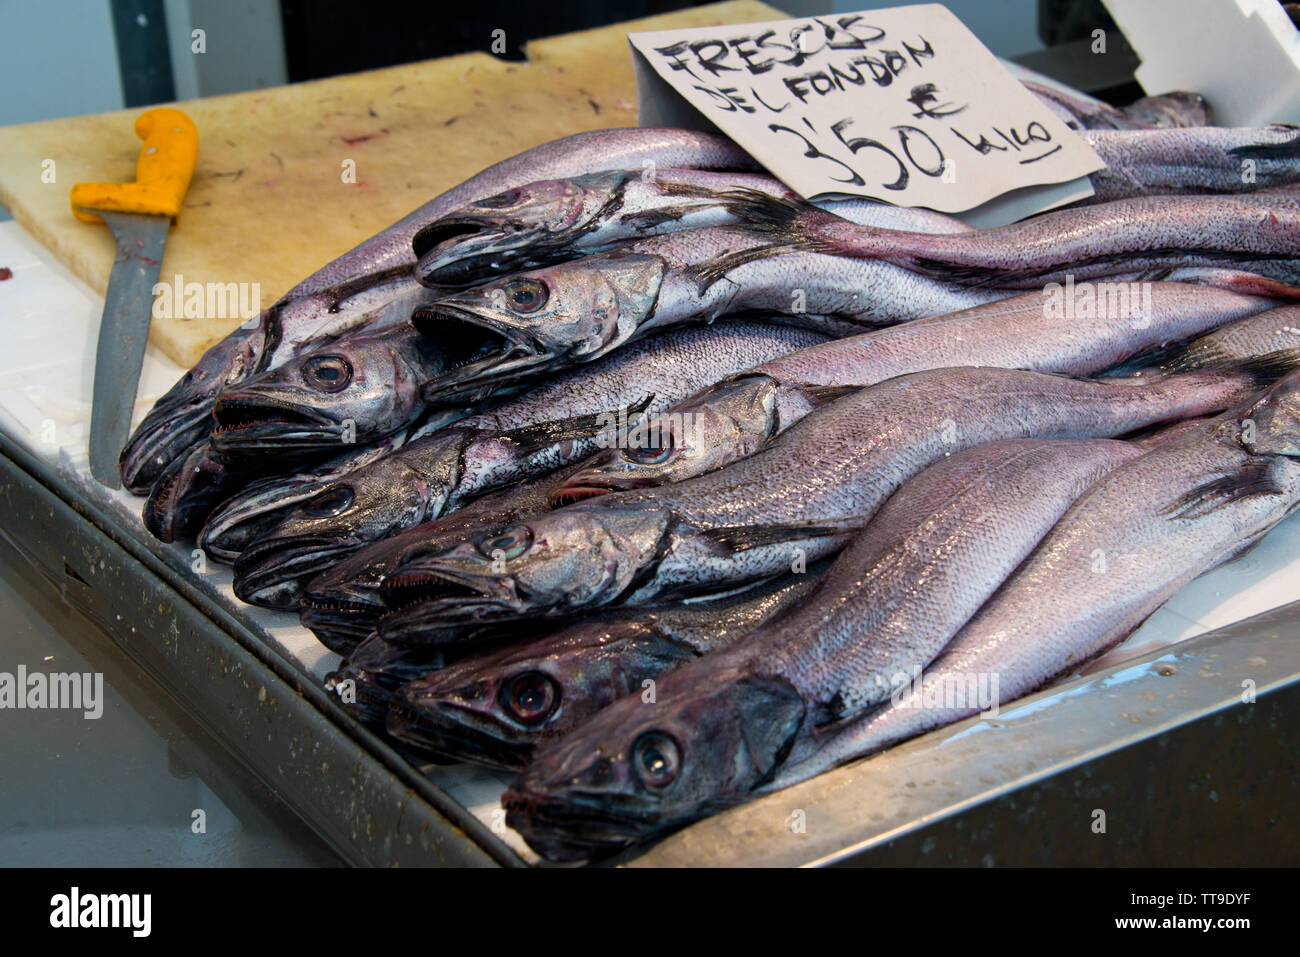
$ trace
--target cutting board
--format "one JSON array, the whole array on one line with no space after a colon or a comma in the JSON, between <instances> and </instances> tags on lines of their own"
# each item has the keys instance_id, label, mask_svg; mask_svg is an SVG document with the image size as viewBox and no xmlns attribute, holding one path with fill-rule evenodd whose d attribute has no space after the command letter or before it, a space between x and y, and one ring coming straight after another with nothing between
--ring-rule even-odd
<instances>
[{"instance_id":1,"label":"cutting board","mask_svg":"<svg viewBox=\"0 0 1300 957\"><path fill-rule=\"evenodd\" d=\"M626 33L774 19L785 15L757 0L733 0L528 43L523 64L476 52L374 71L178 104L193 118L201 135L198 165L177 227L170 234L160 277L163 282L257 283L263 307L332 259L488 165L543 142L576 132L637 124L635 84ZM80 181L131 181L140 144L131 129L139 109L0 128L0 203L64 264L98 291L105 290L115 250L107 227L79 222L69 213L69 189ZM205 349L239 325L241 318L155 318L150 340L179 365L191 367ZM346 182L345 169L353 163L355 182Z\"/></svg>"}]
</instances>

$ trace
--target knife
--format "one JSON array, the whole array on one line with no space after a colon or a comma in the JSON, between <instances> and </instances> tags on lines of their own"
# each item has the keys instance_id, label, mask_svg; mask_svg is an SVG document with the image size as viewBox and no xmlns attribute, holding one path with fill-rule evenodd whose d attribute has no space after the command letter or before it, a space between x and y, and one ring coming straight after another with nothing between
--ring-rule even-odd
<instances>
[{"instance_id":1,"label":"knife","mask_svg":"<svg viewBox=\"0 0 1300 957\"><path fill-rule=\"evenodd\" d=\"M127 440L150 326L154 287L157 282L169 227L176 221L195 167L198 147L197 127L185 113L171 108L156 108L141 114L134 124L135 134L145 142L138 157L135 183L77 183L70 192L73 215L88 223L106 223L114 235L116 254L107 289L96 354L89 448L91 476L113 490L120 487L119 453Z\"/></svg>"}]
</instances>

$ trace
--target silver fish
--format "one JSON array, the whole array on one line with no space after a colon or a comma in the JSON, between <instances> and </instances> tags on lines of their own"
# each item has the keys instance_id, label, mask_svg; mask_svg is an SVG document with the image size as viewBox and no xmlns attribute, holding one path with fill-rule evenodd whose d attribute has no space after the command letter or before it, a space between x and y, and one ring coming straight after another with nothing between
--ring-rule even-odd
<instances>
[{"instance_id":1,"label":"silver fish","mask_svg":"<svg viewBox=\"0 0 1300 957\"><path fill-rule=\"evenodd\" d=\"M844 387L866 387L899 375L949 366L992 366L1082 376L1098 373L1138 354L1268 309L1273 300L1184 283L1083 283L1019 295L951 314L918 320L803 349L756 366L744 375L693 395L647 421L646 431L658 441L602 452L555 493L556 504L565 504L613 491L656 485L701 475L753 453ZM1300 345L1299 340L1254 350L1255 355Z\"/></svg>"},{"instance_id":2,"label":"silver fish","mask_svg":"<svg viewBox=\"0 0 1300 957\"><path fill-rule=\"evenodd\" d=\"M654 329L733 314L778 314L793 323L838 333L953 311L1006 296L1004 292L947 286L888 263L862 258L827 256L775 242L766 227L722 227L687 231L643 240L606 253L523 273L450 295L415 311L412 320L417 329L434 338L456 359L454 370L427 385L425 397L435 404L454 404L470 389L533 377L552 370L589 362Z\"/></svg>"},{"instance_id":3,"label":"silver fish","mask_svg":"<svg viewBox=\"0 0 1300 957\"><path fill-rule=\"evenodd\" d=\"M753 191L796 201L797 195L777 179L765 175L686 170L609 170L581 176L530 183L472 203L422 228L413 241L420 258L415 273L422 283L436 287L480 283L494 277L606 251L625 242L687 229L743 224L749 206L736 200ZM816 203L821 208L859 224L923 232L966 232L972 227L941 213L865 200L840 200Z\"/></svg>"},{"instance_id":4,"label":"silver fish","mask_svg":"<svg viewBox=\"0 0 1300 957\"><path fill-rule=\"evenodd\" d=\"M909 234L857 226L824 213L804 210L787 218L778 231L784 242L817 249L832 255L879 258L946 282L1006 288L1036 288L1046 282L1140 275L1145 272L1186 268L1244 270L1263 278L1253 292L1297 297L1300 268L1300 187L1288 186L1237 194L1190 196L1141 196L1047 212L1017 223L967 234Z\"/></svg>"},{"instance_id":5,"label":"silver fish","mask_svg":"<svg viewBox=\"0 0 1300 957\"><path fill-rule=\"evenodd\" d=\"M1093 131L1082 136L1107 163L1107 168L1090 175L1095 194L1088 202L1097 203L1150 194L1174 195L1179 194L1239 193L1294 184L1300 180L1300 128L1282 125L1273 125L1261 128L1203 128L1131 131Z\"/></svg>"},{"instance_id":6,"label":"silver fish","mask_svg":"<svg viewBox=\"0 0 1300 957\"><path fill-rule=\"evenodd\" d=\"M248 546L236 563L235 593L245 601L277 607L293 606L305 581L349 551L460 507L471 499L505 485L545 474L590 455L598 446L626 442L626 416L613 413L632 408L631 422L643 411L663 409L701 382L719 379L792 350L826 340L817 332L755 321L727 321L707 327L684 327L650 337L603 359L560 376L522 396L417 441L320 486L314 496L289 510L282 519Z\"/></svg>"},{"instance_id":7,"label":"silver fish","mask_svg":"<svg viewBox=\"0 0 1300 957\"><path fill-rule=\"evenodd\" d=\"M390 640L409 641L441 628L490 620L563 615L614 604L637 605L689 593L702 594L785 571L793 560L812 561L837 551L902 483L938 458L971 446L1010 437L1110 437L1152 424L1222 410L1296 367L1300 354L1285 352L1225 368L1146 380L1091 381L1002 369L940 369L898 377L839 399L810 414L762 451L710 474L665 486L615 493L536 516L510 527L486 527L476 538L439 553L409 560L381 584L381 595L393 611L379 623L379 633Z\"/></svg>"},{"instance_id":8,"label":"silver fish","mask_svg":"<svg viewBox=\"0 0 1300 957\"><path fill-rule=\"evenodd\" d=\"M926 469L901 488L834 563L800 607L752 633L741 644L678 669L659 682L655 702L618 701L552 747L544 748L503 799L509 821L539 853L561 860L606 851L744 799L776 774L796 746L885 700L911 673L929 663L1036 545L1080 494L1114 467L1143 454L1124 442L1018 439L970 448Z\"/></svg>"},{"instance_id":9,"label":"silver fish","mask_svg":"<svg viewBox=\"0 0 1300 957\"><path fill-rule=\"evenodd\" d=\"M740 642L757 628L794 605L811 590L824 568L813 566L806 573L748 587L731 596L582 620L551 634L448 664L400 687L391 697L386 726L389 734L410 745L454 759L503 768L521 769L537 747L578 727L600 709L626 695L643 693L673 668Z\"/></svg>"},{"instance_id":10,"label":"silver fish","mask_svg":"<svg viewBox=\"0 0 1300 957\"><path fill-rule=\"evenodd\" d=\"M416 260L411 241L421 227L473 201L510 188L549 177L574 176L602 168L638 168L649 162L663 168L754 169L752 158L725 138L695 131L651 128L626 128L579 133L528 149L488 168L442 194L308 277L262 313L255 325L242 327L209 349L192 370L155 404L123 450L121 464L124 486L142 494L171 462L203 437L214 396L251 375L277 366L289 357L360 326L409 317L413 303L430 295L412 277Z\"/></svg>"},{"instance_id":11,"label":"silver fish","mask_svg":"<svg viewBox=\"0 0 1300 957\"><path fill-rule=\"evenodd\" d=\"M1025 563L958 634L912 690L914 696L974 674L997 675L1000 704L1023 696L1120 641L1189 581L1250 547L1300 503L1300 376L1293 375L1279 383L1242 416L1223 416L1119 469L1080 499ZM918 707L918 698L905 696L882 709L826 736L823 746L790 769L779 783L790 784L833 766L975 713L981 706ZM1093 573L1098 549L1108 558L1106 575ZM1245 418L1257 424L1255 436L1248 442L1240 425Z\"/></svg>"}]
</instances>

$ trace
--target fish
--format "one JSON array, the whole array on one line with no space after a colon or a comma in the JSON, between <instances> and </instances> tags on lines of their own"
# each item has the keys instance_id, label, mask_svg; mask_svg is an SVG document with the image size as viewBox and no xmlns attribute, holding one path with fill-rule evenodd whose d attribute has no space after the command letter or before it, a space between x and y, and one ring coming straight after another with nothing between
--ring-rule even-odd
<instances>
[{"instance_id":1,"label":"fish","mask_svg":"<svg viewBox=\"0 0 1300 957\"><path fill-rule=\"evenodd\" d=\"M803 572L745 587L734 594L708 601L688 602L588 618L536 638L446 664L396 688L389 699L386 727L390 736L427 753L503 769L522 770L538 746L568 733L618 697L648 692L664 674L685 663L743 641L753 630L797 604L813 587L826 565L820 562Z\"/></svg>"},{"instance_id":2,"label":"fish","mask_svg":"<svg viewBox=\"0 0 1300 957\"><path fill-rule=\"evenodd\" d=\"M783 353L827 340L818 332L766 322L736 320L668 330L544 384L493 409L468 418L321 485L314 496L290 507L282 519L247 546L235 563L235 592L243 601L294 608L305 580L352 550L455 509L478 496L508 484L540 476L588 456L600 446L625 443L627 430L647 410L662 409L701 382L721 378Z\"/></svg>"},{"instance_id":3,"label":"fish","mask_svg":"<svg viewBox=\"0 0 1300 957\"><path fill-rule=\"evenodd\" d=\"M440 430L474 413L474 407L429 412L410 427L379 440L333 456L321 463L285 474L279 473L248 482L213 510L197 536L197 543L210 559L230 565L254 539L276 527L293 507L315 496L328 484L411 442Z\"/></svg>"},{"instance_id":4,"label":"fish","mask_svg":"<svg viewBox=\"0 0 1300 957\"><path fill-rule=\"evenodd\" d=\"M1300 347L1300 306L1280 306L1226 324L1188 342L1170 344L1165 347L1142 353L1107 374L1143 374L1152 369L1165 374L1210 367L1264 353Z\"/></svg>"},{"instance_id":5,"label":"fish","mask_svg":"<svg viewBox=\"0 0 1300 957\"><path fill-rule=\"evenodd\" d=\"M697 393L649 419L644 430L657 441L602 451L555 493L555 504L565 504L610 492L662 484L701 475L754 453L842 388L870 386L896 376L945 366L992 366L1080 376L1091 375L1189 336L1268 309L1275 300L1184 283L1088 283L1022 294L955 313L901 324L791 352ZM1300 345L1300 339L1255 350L1254 355Z\"/></svg>"},{"instance_id":6,"label":"fish","mask_svg":"<svg viewBox=\"0 0 1300 957\"><path fill-rule=\"evenodd\" d=\"M1068 93L1053 86L1023 79L1021 84L1073 130L1129 130L1150 128L1151 124L1139 118L1127 115L1124 111L1094 98Z\"/></svg>"},{"instance_id":7,"label":"fish","mask_svg":"<svg viewBox=\"0 0 1300 957\"><path fill-rule=\"evenodd\" d=\"M1081 135L1106 163L1106 168L1090 175L1095 194L1086 202L1097 203L1153 194L1170 195L1189 194L1240 193L1295 184L1300 178L1300 128L1276 124L1260 128L1226 128L1212 127L1127 131L1092 131Z\"/></svg>"},{"instance_id":8,"label":"fish","mask_svg":"<svg viewBox=\"0 0 1300 957\"><path fill-rule=\"evenodd\" d=\"M434 343L409 328L343 338L242 383L238 389L221 393L214 402L212 432L166 469L151 488L142 516L147 529L163 542L198 535L215 508L268 473L309 467L331 452L376 442L415 422L426 411L417 391L421 379L447 367L442 352ZM433 418L448 419L446 412L436 412Z\"/></svg>"},{"instance_id":9,"label":"fish","mask_svg":"<svg viewBox=\"0 0 1300 957\"><path fill-rule=\"evenodd\" d=\"M779 782L782 787L921 733L967 717L981 708L939 698L937 707L917 707L918 696L973 674L997 674L998 707L1036 690L1120 642L1188 582L1250 548L1300 503L1300 378L1293 373L1245 410L1218 417L1116 470L1077 501L1047 537L909 689L910 693L826 736L821 746L793 765ZM1104 574L1096 573L1098 551L1106 561Z\"/></svg>"},{"instance_id":10,"label":"fish","mask_svg":"<svg viewBox=\"0 0 1300 957\"><path fill-rule=\"evenodd\" d=\"M748 205L738 201L753 191L797 201L797 195L780 181L767 175L688 170L606 170L575 177L534 182L472 203L422 228L413 241L420 254L415 276L431 288L477 284L496 277L609 250L622 243L681 230L743 224ZM820 202L816 205L859 224L926 232L964 232L972 229L959 220L930 210L857 199Z\"/></svg>"},{"instance_id":11,"label":"fish","mask_svg":"<svg viewBox=\"0 0 1300 957\"><path fill-rule=\"evenodd\" d=\"M1007 296L1008 292L948 286L887 263L855 257L839 258L782 246L766 228L746 226L691 230L630 243L615 251L525 272L448 295L412 313L413 326L436 340L456 359L453 370L425 384L424 399L437 406L457 404L466 393L501 383L526 381L553 371L589 362L654 329L738 314L779 315L784 321L836 335L952 311Z\"/></svg>"},{"instance_id":12,"label":"fish","mask_svg":"<svg viewBox=\"0 0 1300 957\"><path fill-rule=\"evenodd\" d=\"M385 437L410 424L424 409L420 396L422 384L451 368L447 354L435 341L401 325L389 331L343 337L323 347L296 357L217 395L213 409L212 445L217 451L231 455L270 457L283 453L337 452L347 445L363 445Z\"/></svg>"},{"instance_id":13,"label":"fish","mask_svg":"<svg viewBox=\"0 0 1300 957\"><path fill-rule=\"evenodd\" d=\"M649 162L663 168L756 169L753 158L724 137L695 131L660 128L625 128L578 133L536 146L489 167L438 196L303 280L259 315L210 348L196 365L156 402L124 447L119 463L125 488L143 495L166 468L206 435L214 396L250 376L278 366L292 356L359 327L382 322L405 321L414 303L431 295L413 278L417 257L412 248L413 237L425 225L471 202L543 178L575 176L602 168L638 168Z\"/></svg>"},{"instance_id":14,"label":"fish","mask_svg":"<svg viewBox=\"0 0 1300 957\"><path fill-rule=\"evenodd\" d=\"M785 571L792 561L813 561L838 551L900 485L936 459L968 447L1005 438L1100 438L1120 435L1149 425L1224 410L1297 366L1300 353L1286 351L1226 367L1150 379L1097 381L994 368L949 368L902 375L835 400L810 414L757 453L707 475L658 487L617 492L533 516L509 526L487 526L471 539L440 552L410 558L381 582L380 595L391 611L379 621L378 632L389 641L440 640L439 630L493 620L567 616L617 604L633 606L690 594L705 594Z\"/></svg>"},{"instance_id":15,"label":"fish","mask_svg":"<svg viewBox=\"0 0 1300 957\"><path fill-rule=\"evenodd\" d=\"M501 527L549 509L549 499L557 483L565 481L571 469L562 469L555 475L532 480L480 497L458 510L363 546L308 581L300 598L300 621L329 649L345 656L373 632L386 610L380 590L384 580L408 561L430 553L437 553L481 534L483 526ZM416 635L419 640L435 635L452 642L468 630L455 626Z\"/></svg>"},{"instance_id":16,"label":"fish","mask_svg":"<svg viewBox=\"0 0 1300 957\"><path fill-rule=\"evenodd\" d=\"M860 256L892 262L938 281L982 287L1039 288L1046 282L1148 275L1164 270L1212 268L1243 271L1261 277L1254 286L1239 276L1239 291L1296 298L1300 273L1300 187L1286 186L1234 194L1186 196L1146 195L1046 212L1016 223L966 234L912 234L857 226L842 219L770 198L759 200L773 208L770 226L778 242L798 248L816 249L834 256Z\"/></svg>"},{"instance_id":17,"label":"fish","mask_svg":"<svg viewBox=\"0 0 1300 957\"><path fill-rule=\"evenodd\" d=\"M652 704L632 699L614 703L553 745L543 745L503 798L508 821L539 854L561 861L608 852L743 800L775 775L799 744L886 701L916 671L928 664L1042 539L1077 498L1112 469L1144 453L1120 440L1012 439L966 449L927 468L897 491L837 559L802 605L752 632L742 643L683 666L659 681Z\"/></svg>"},{"instance_id":18,"label":"fish","mask_svg":"<svg viewBox=\"0 0 1300 957\"><path fill-rule=\"evenodd\" d=\"M1213 122L1213 114L1209 103L1203 95L1190 91L1175 91L1167 93L1142 97L1122 109L1123 113L1136 122L1159 128L1209 127Z\"/></svg>"}]
</instances>

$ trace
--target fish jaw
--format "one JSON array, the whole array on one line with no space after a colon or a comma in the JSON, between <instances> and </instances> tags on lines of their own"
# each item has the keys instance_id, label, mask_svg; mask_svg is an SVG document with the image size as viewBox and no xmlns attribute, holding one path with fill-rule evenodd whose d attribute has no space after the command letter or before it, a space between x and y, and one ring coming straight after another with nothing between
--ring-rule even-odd
<instances>
[{"instance_id":1,"label":"fish jaw","mask_svg":"<svg viewBox=\"0 0 1300 957\"><path fill-rule=\"evenodd\" d=\"M777 408L777 381L761 374L721 384L660 414L654 415L619 438L619 447L604 453L553 491L551 501L558 506L616 491L624 491L661 485L700 476L751 454L767 444L781 429Z\"/></svg>"},{"instance_id":2,"label":"fish jaw","mask_svg":"<svg viewBox=\"0 0 1300 957\"><path fill-rule=\"evenodd\" d=\"M235 560L233 589L237 598L246 603L275 609L296 610L300 607L306 584L317 575L357 550L357 544L328 536L303 536L280 538L264 544L254 543Z\"/></svg>"},{"instance_id":3,"label":"fish jaw","mask_svg":"<svg viewBox=\"0 0 1300 957\"><path fill-rule=\"evenodd\" d=\"M213 411L217 424L213 434L213 444L224 451L249 454L256 452L278 450L318 450L327 440L342 446L343 436L342 427L326 415L302 408L289 401L274 398L259 391L231 391L223 394L216 400Z\"/></svg>"},{"instance_id":4,"label":"fish jaw","mask_svg":"<svg viewBox=\"0 0 1300 957\"><path fill-rule=\"evenodd\" d=\"M512 276L443 298L414 310L411 322L419 332L447 350L449 369L425 385L422 398L439 405L463 399L467 388L502 383L540 374L564 361L584 362L594 359L630 338L652 315L666 264L659 256L619 253L597 256Z\"/></svg>"},{"instance_id":5,"label":"fish jaw","mask_svg":"<svg viewBox=\"0 0 1300 957\"><path fill-rule=\"evenodd\" d=\"M416 275L420 282L431 287L453 287L480 283L499 275L545 264L599 224L601 215L618 206L622 187L632 173L611 171L563 180L545 180L521 186L471 204L425 226L414 236L412 245L418 260Z\"/></svg>"},{"instance_id":6,"label":"fish jaw","mask_svg":"<svg viewBox=\"0 0 1300 957\"><path fill-rule=\"evenodd\" d=\"M209 441L202 441L172 463L154 483L142 511L142 520L147 530L160 541L169 542L197 535L212 511L236 489L246 484L251 476L245 463L232 460L215 450Z\"/></svg>"},{"instance_id":7,"label":"fish jaw","mask_svg":"<svg viewBox=\"0 0 1300 957\"><path fill-rule=\"evenodd\" d=\"M652 628L635 620L582 622L531 641L458 661L404 686L395 699L402 710L390 713L389 731L405 741L438 751L451 758L513 770L523 769L537 745L563 735L612 702L641 689L644 679L657 679L662 673L697 656L686 643L657 635Z\"/></svg>"},{"instance_id":8,"label":"fish jaw","mask_svg":"<svg viewBox=\"0 0 1300 957\"><path fill-rule=\"evenodd\" d=\"M221 390L249 375L260 362L267 337L265 329L269 310L256 328L238 330L209 349L194 367L158 400L136 429L121 452L119 463L124 487L136 495L145 495L166 469L210 432L212 407L216 396Z\"/></svg>"},{"instance_id":9,"label":"fish jaw","mask_svg":"<svg viewBox=\"0 0 1300 957\"><path fill-rule=\"evenodd\" d=\"M794 687L783 678L712 671L687 666L661 682L658 702L649 705L634 695L617 701L570 734L540 749L527 769L514 780L502 798L507 825L519 832L534 850L553 861L592 860L742 801L771 778L785 760L804 722L805 705Z\"/></svg>"},{"instance_id":10,"label":"fish jaw","mask_svg":"<svg viewBox=\"0 0 1300 957\"><path fill-rule=\"evenodd\" d=\"M413 557L384 580L380 593L392 612L380 622L379 632L387 641L426 641L428 629L570 612L605 605L622 597L641 571L655 563L666 547L673 521L669 510L650 508L576 508L536 515L501 530L484 534L446 550Z\"/></svg>"},{"instance_id":11,"label":"fish jaw","mask_svg":"<svg viewBox=\"0 0 1300 957\"><path fill-rule=\"evenodd\" d=\"M1242 422L1241 437L1242 445L1253 454L1279 454L1293 457L1300 456L1300 371L1295 371L1279 380L1263 397L1250 408Z\"/></svg>"}]
</instances>

